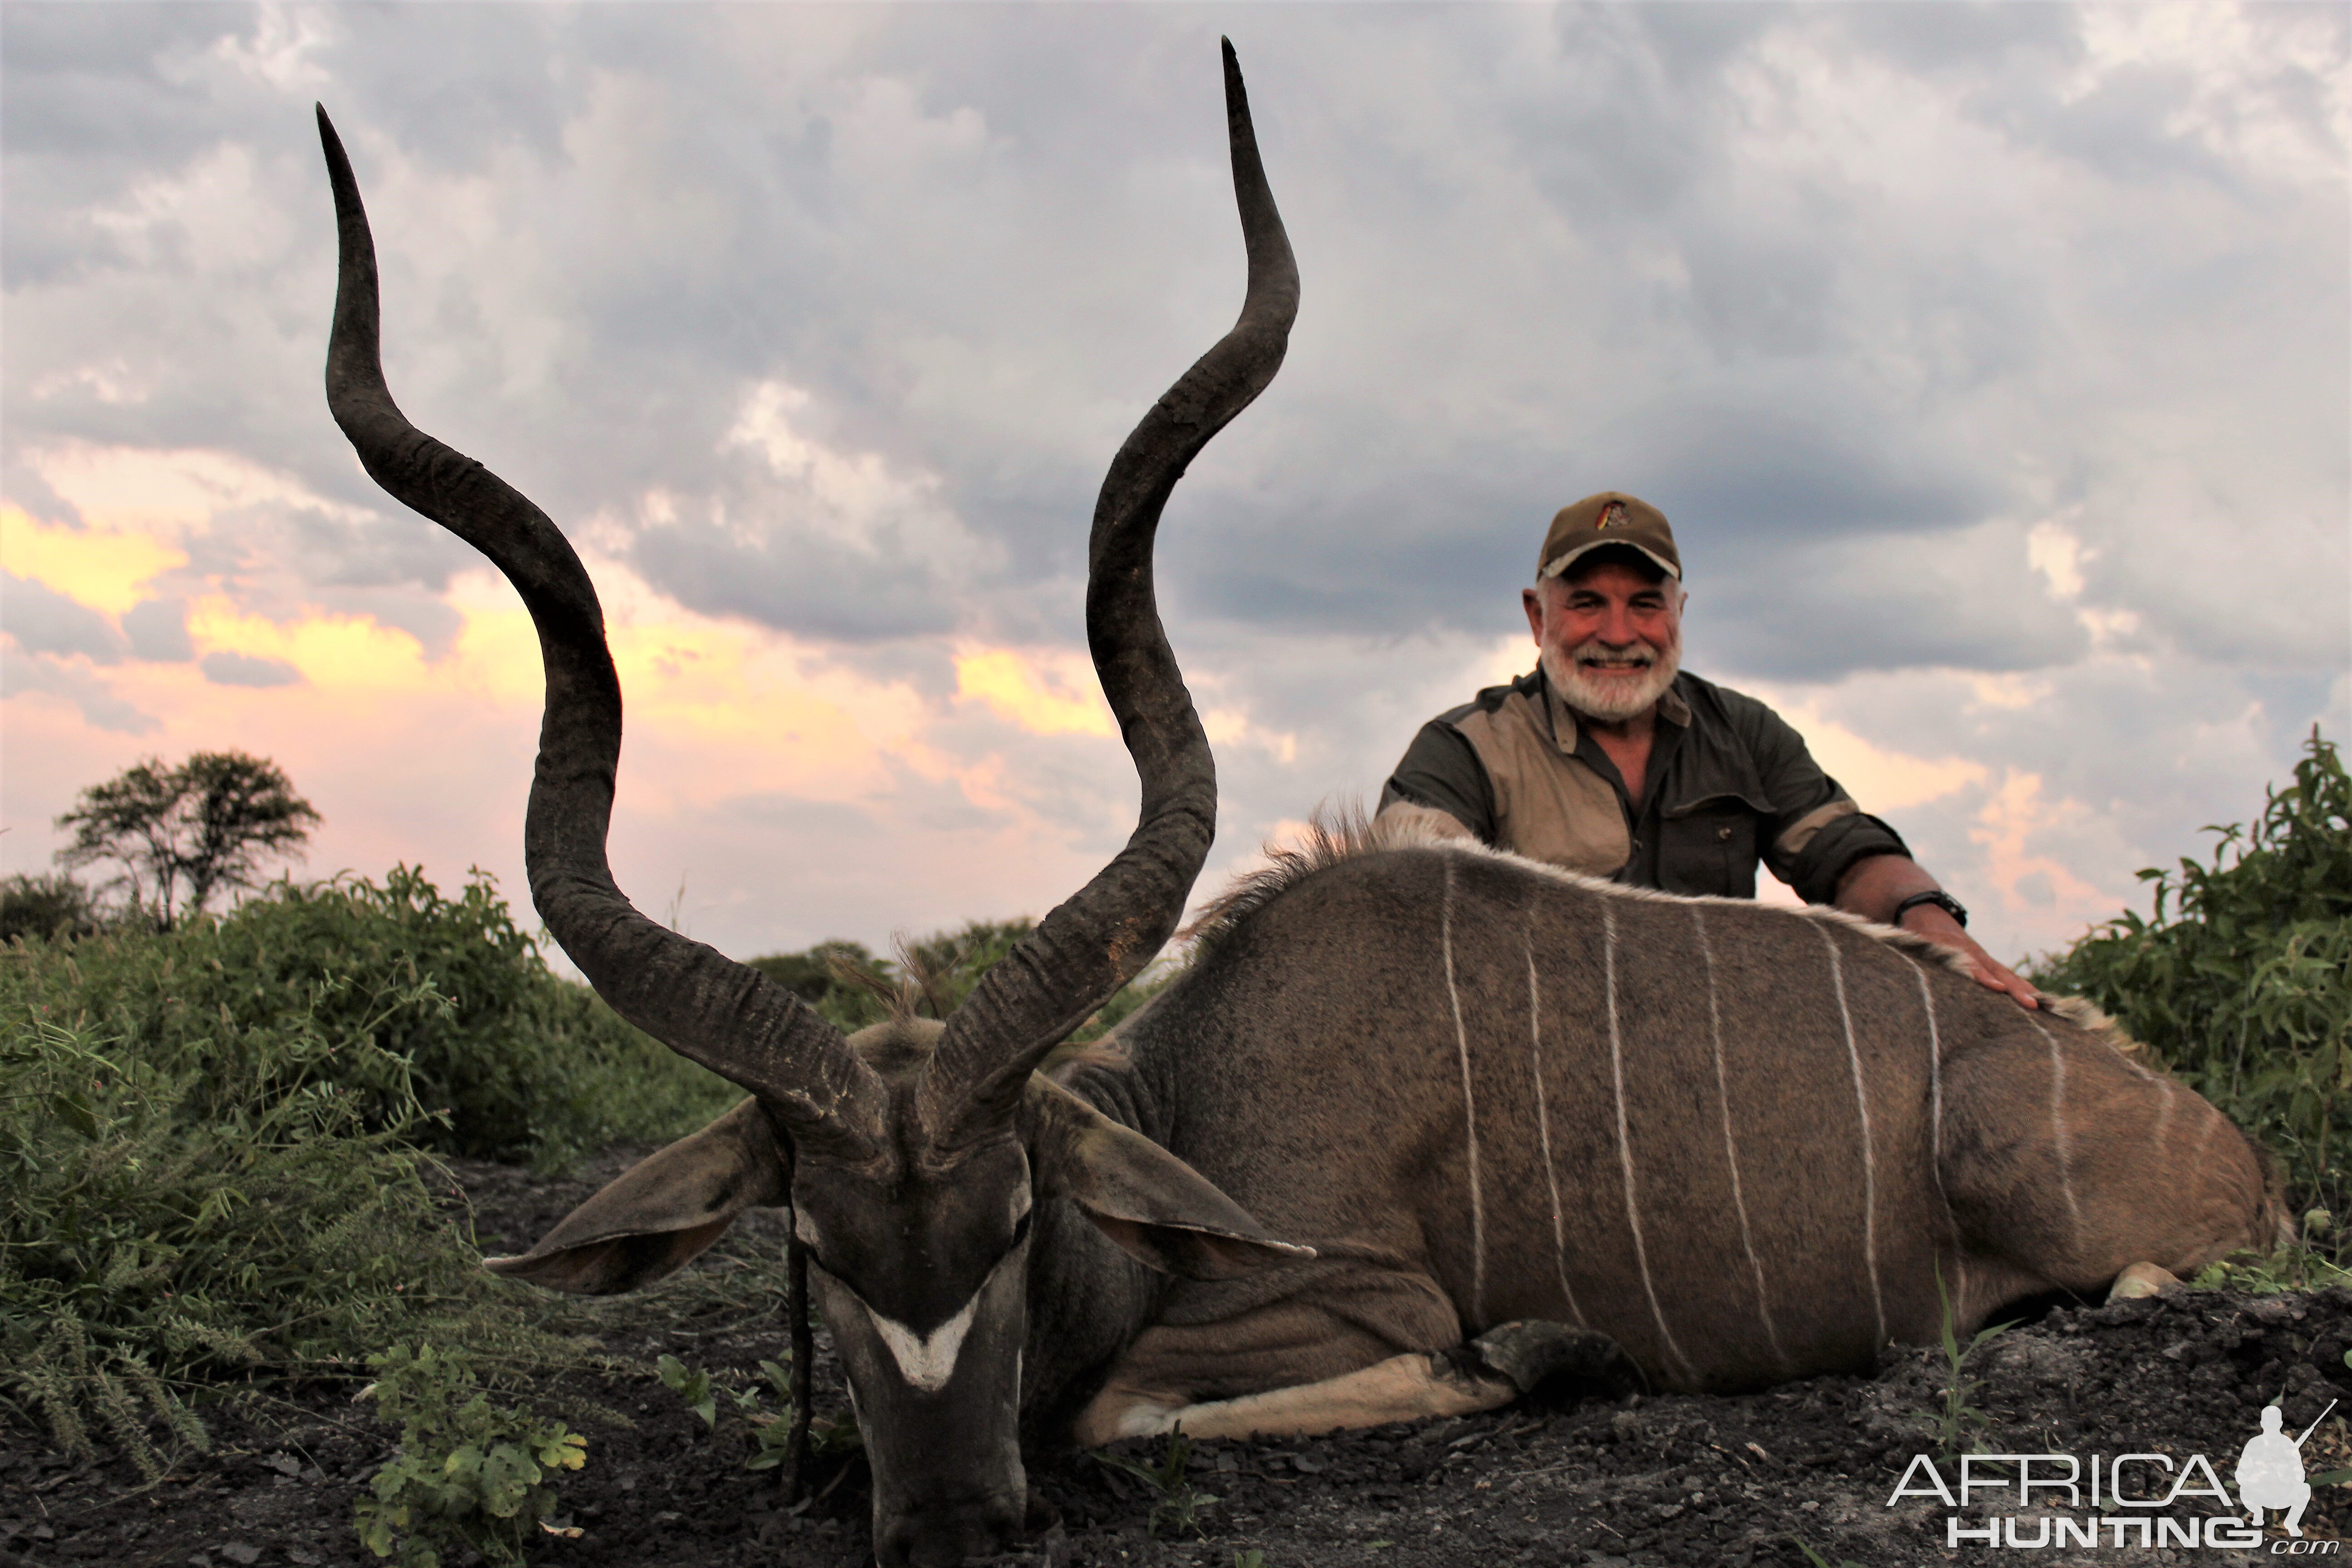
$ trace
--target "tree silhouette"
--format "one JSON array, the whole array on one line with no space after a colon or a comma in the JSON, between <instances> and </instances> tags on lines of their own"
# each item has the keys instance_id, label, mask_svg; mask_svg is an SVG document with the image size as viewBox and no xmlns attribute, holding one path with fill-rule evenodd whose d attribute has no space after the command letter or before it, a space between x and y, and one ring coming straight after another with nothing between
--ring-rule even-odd
<instances>
[{"instance_id":1,"label":"tree silhouette","mask_svg":"<svg viewBox=\"0 0 2352 1568\"><path fill-rule=\"evenodd\" d=\"M200 912L215 894L227 889L253 887L265 857L299 856L311 826L322 819L274 763L240 752L196 752L176 768L152 758L82 792L74 808L56 818L58 827L74 829L75 839L55 858L68 868L112 858L126 868L113 885L127 884L132 908L152 908L159 928L170 929L184 884L186 913Z\"/></svg>"}]
</instances>

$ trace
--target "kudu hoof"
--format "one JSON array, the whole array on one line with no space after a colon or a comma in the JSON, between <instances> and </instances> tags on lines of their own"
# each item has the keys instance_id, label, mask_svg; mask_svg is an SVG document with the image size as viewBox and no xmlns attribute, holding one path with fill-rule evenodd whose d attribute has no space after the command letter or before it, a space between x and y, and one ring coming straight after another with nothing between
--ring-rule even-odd
<instances>
[{"instance_id":1,"label":"kudu hoof","mask_svg":"<svg viewBox=\"0 0 2352 1568\"><path fill-rule=\"evenodd\" d=\"M2116 1279L2106 1299L2109 1302L2151 1297L2179 1287L2181 1281L2168 1270L2148 1262L2137 1262L2125 1268Z\"/></svg>"},{"instance_id":2,"label":"kudu hoof","mask_svg":"<svg viewBox=\"0 0 2352 1568\"><path fill-rule=\"evenodd\" d=\"M1582 1390L1600 1390L1612 1398L1643 1387L1644 1378L1616 1341L1604 1334L1543 1320L1522 1320L1498 1326L1469 1342L1465 1348L1489 1374L1507 1379L1521 1394L1531 1394L1543 1384L1566 1383Z\"/></svg>"}]
</instances>

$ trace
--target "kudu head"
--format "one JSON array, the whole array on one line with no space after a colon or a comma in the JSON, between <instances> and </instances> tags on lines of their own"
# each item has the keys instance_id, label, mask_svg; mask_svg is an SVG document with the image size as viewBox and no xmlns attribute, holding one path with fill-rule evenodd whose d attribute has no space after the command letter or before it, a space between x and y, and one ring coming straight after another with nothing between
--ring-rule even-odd
<instances>
[{"instance_id":1,"label":"kudu head","mask_svg":"<svg viewBox=\"0 0 2352 1568\"><path fill-rule=\"evenodd\" d=\"M547 696L525 834L533 902L556 941L620 1016L753 1096L723 1119L646 1161L565 1220L529 1255L494 1266L559 1288L605 1293L659 1278L709 1245L746 1205L788 1202L852 1390L874 1472L876 1553L883 1563L943 1564L997 1550L1022 1524L1027 1497L1017 1437L1033 1205L1067 1198L1118 1246L1155 1268L1213 1278L1298 1256L1185 1164L1033 1072L1045 1055L1154 956L1172 931L1213 835L1213 759L1155 609L1151 546L1162 506L1190 460L1273 379L1297 309L1297 269L1260 164L1237 63L1228 43L1223 57L1232 165L1249 262L1246 298L1236 325L1154 405L1115 457L1098 499L1090 539L1087 626L1095 667L1142 782L1139 824L1121 852L1075 896L1051 912L944 1023L898 1022L845 1039L784 986L642 916L614 884L605 850L621 733L621 696L594 591L576 554L545 514L479 464L414 427L393 402L380 367L377 272L372 237L348 159L322 109L318 116L339 217L341 273L326 375L329 405L367 470L386 491L483 551L521 594L541 637Z\"/></svg>"}]
</instances>

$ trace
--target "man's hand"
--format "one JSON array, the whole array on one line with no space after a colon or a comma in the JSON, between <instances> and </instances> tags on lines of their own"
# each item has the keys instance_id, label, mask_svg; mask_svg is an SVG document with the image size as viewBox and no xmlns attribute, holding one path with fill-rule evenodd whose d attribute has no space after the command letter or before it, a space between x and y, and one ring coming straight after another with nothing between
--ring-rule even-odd
<instances>
[{"instance_id":1,"label":"man's hand","mask_svg":"<svg viewBox=\"0 0 2352 1568\"><path fill-rule=\"evenodd\" d=\"M1938 881L1904 855L1875 855L1854 864L1840 880L1834 906L1882 924L1894 924L1895 906L1917 892L1941 890ZM2048 1004L2031 984L1991 957L1947 910L1934 904L1918 904L1903 912L1901 928L1958 952L1969 960L1974 977L1988 988L2007 994L2022 1007L2033 1009Z\"/></svg>"},{"instance_id":2,"label":"man's hand","mask_svg":"<svg viewBox=\"0 0 2352 1568\"><path fill-rule=\"evenodd\" d=\"M1905 912L1902 928L1960 952L1969 961L1974 977L1988 988L2008 994L2021 1005L2030 1009L2045 1005L2045 1001L2032 984L1990 956L1947 911L1934 905L1919 905Z\"/></svg>"}]
</instances>

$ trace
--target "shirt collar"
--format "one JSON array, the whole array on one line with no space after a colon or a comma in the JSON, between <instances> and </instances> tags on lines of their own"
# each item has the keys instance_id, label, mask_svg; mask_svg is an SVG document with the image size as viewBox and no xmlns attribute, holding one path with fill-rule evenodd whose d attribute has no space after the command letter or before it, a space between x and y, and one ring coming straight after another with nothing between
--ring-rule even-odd
<instances>
[{"instance_id":1,"label":"shirt collar","mask_svg":"<svg viewBox=\"0 0 2352 1568\"><path fill-rule=\"evenodd\" d=\"M1557 689L1553 688L1539 664L1534 675L1542 693L1556 747L1563 755L1574 753L1580 743L1580 728L1574 711ZM1685 730L1692 722L1692 711L1679 690L1678 684L1670 685L1655 705L1659 718Z\"/></svg>"}]
</instances>

